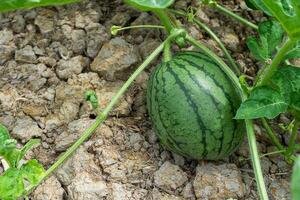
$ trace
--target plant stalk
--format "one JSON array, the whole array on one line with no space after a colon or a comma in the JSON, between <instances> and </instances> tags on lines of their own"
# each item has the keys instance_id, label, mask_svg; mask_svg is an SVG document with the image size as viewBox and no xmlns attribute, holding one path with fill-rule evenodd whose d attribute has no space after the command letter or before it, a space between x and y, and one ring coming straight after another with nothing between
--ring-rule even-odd
<instances>
[{"instance_id":1,"label":"plant stalk","mask_svg":"<svg viewBox=\"0 0 300 200\"><path fill-rule=\"evenodd\" d=\"M193 22L196 24L210 35L215 41L219 46L227 58L233 69L235 73L239 76L241 73L239 68L236 64L234 60L231 56L227 50L224 45L215 33L207 26L199 20L194 18L193 17ZM187 17L187 15L185 12L171 9L169 9L167 10L175 14L183 17Z\"/></svg>"},{"instance_id":2,"label":"plant stalk","mask_svg":"<svg viewBox=\"0 0 300 200\"><path fill-rule=\"evenodd\" d=\"M255 135L253 125L253 121L251 120L245 120L248 141L250 150L251 158L253 166L257 184L257 186L259 194L261 200L268 200L268 197L265 184L264 182L263 175L261 168L258 151L257 148ZM224 62L224 61L202 44L193 38L189 36L185 37L190 43L199 48L206 53L219 64L221 65L224 72L225 72L232 81L240 95L242 101L246 100L247 96L242 89L239 83L239 80L234 73Z\"/></svg>"},{"instance_id":3,"label":"plant stalk","mask_svg":"<svg viewBox=\"0 0 300 200\"><path fill-rule=\"evenodd\" d=\"M160 20L166 29L169 35L171 32L171 31L174 27L174 25L172 24L170 19L168 15L164 10L160 9L155 9L157 10L153 10L153 11L157 16Z\"/></svg>"},{"instance_id":4,"label":"plant stalk","mask_svg":"<svg viewBox=\"0 0 300 200\"><path fill-rule=\"evenodd\" d=\"M156 25L134 25L132 26L123 27L117 26L112 26L111 29L112 35L116 35L117 33L117 32L125 30L133 29L138 28L150 28L165 29L165 27L164 26Z\"/></svg>"},{"instance_id":5,"label":"plant stalk","mask_svg":"<svg viewBox=\"0 0 300 200\"><path fill-rule=\"evenodd\" d=\"M267 200L269 199L267 193L266 187L264 181L263 174L261 168L258 151L256 143L255 134L253 126L253 121L251 120L245 120L247 132L247 136L250 150L251 158L257 185L259 195L261 200Z\"/></svg>"},{"instance_id":6,"label":"plant stalk","mask_svg":"<svg viewBox=\"0 0 300 200\"><path fill-rule=\"evenodd\" d=\"M97 128L107 117L109 113L113 108L118 101L121 96L125 93L127 89L135 79L153 60L160 54L164 47L165 43L169 42L179 35L185 33L185 30L181 29L177 29L158 47L153 51L151 55L143 62L129 78L119 90L108 105L101 114L98 115L95 121L83 134L61 157L49 168L35 186L30 187L26 192L26 194L28 194L38 185L46 178L54 172L58 167L62 165L64 161L70 157L79 147L85 141L90 137Z\"/></svg>"},{"instance_id":7,"label":"plant stalk","mask_svg":"<svg viewBox=\"0 0 300 200\"><path fill-rule=\"evenodd\" d=\"M276 136L274 132L270 126L265 118L261 118L262 123L264 127L265 128L268 135L272 142L277 148L278 149L281 151L285 149L280 142Z\"/></svg>"},{"instance_id":8,"label":"plant stalk","mask_svg":"<svg viewBox=\"0 0 300 200\"><path fill-rule=\"evenodd\" d=\"M270 80L277 70L287 52L294 46L296 42L295 40L287 39L287 40L279 50L275 56L271 64L270 65L266 65L258 75L256 79L256 86L259 86L267 84Z\"/></svg>"},{"instance_id":9,"label":"plant stalk","mask_svg":"<svg viewBox=\"0 0 300 200\"><path fill-rule=\"evenodd\" d=\"M300 121L297 119L295 119L294 126L292 130L291 138L290 138L288 147L286 153L286 154L289 158L293 153L295 149L296 141L298 133L298 130L300 125Z\"/></svg>"},{"instance_id":10,"label":"plant stalk","mask_svg":"<svg viewBox=\"0 0 300 200\"><path fill-rule=\"evenodd\" d=\"M210 1L209 1L208 5L211 7L215 8L221 12L229 16L245 25L255 30L258 30L258 26L244 18L234 13L228 9L224 7L219 4L214 0Z\"/></svg>"},{"instance_id":11,"label":"plant stalk","mask_svg":"<svg viewBox=\"0 0 300 200\"><path fill-rule=\"evenodd\" d=\"M172 59L171 46L171 42L169 41L170 42L166 42L164 46L163 57L163 61L166 62L170 61Z\"/></svg>"}]
</instances>

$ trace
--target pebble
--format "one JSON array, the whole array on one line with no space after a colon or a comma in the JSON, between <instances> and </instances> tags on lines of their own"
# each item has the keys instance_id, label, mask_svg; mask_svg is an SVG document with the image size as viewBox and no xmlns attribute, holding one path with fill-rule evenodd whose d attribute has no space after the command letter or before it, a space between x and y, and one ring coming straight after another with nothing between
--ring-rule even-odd
<instances>
[{"instance_id":1,"label":"pebble","mask_svg":"<svg viewBox=\"0 0 300 200\"><path fill-rule=\"evenodd\" d=\"M15 60L20 62L27 63L35 63L37 62L37 58L34 52L32 47L28 45L26 46L22 49L18 50L16 50L15 55Z\"/></svg>"},{"instance_id":2,"label":"pebble","mask_svg":"<svg viewBox=\"0 0 300 200\"><path fill-rule=\"evenodd\" d=\"M57 64L56 72L58 77L62 79L67 79L74 75L75 74L80 74L83 70L85 68L89 65L89 59L85 57L81 56L77 56L67 60L60 60Z\"/></svg>"},{"instance_id":3,"label":"pebble","mask_svg":"<svg viewBox=\"0 0 300 200\"><path fill-rule=\"evenodd\" d=\"M166 191L171 191L176 189L181 186L188 180L187 175L179 166L173 164L168 161L166 161L160 168L159 170L154 173L154 184L158 187Z\"/></svg>"},{"instance_id":4,"label":"pebble","mask_svg":"<svg viewBox=\"0 0 300 200\"><path fill-rule=\"evenodd\" d=\"M199 164L196 169L196 176L193 184L196 197L200 199L220 199L235 198L242 199L245 193L245 187L242 181L241 173L238 169L236 165L232 164L226 164L216 165L212 163L206 163L204 164Z\"/></svg>"},{"instance_id":5,"label":"pebble","mask_svg":"<svg viewBox=\"0 0 300 200\"><path fill-rule=\"evenodd\" d=\"M55 176L52 176L49 178L35 189L32 195L34 200L63 200L65 192L60 183Z\"/></svg>"},{"instance_id":6,"label":"pebble","mask_svg":"<svg viewBox=\"0 0 300 200\"><path fill-rule=\"evenodd\" d=\"M12 136L18 139L22 140L22 142L26 142L34 137L38 137L42 136L43 131L39 128L38 124L29 117L22 117L21 119L17 119L16 124L12 131Z\"/></svg>"},{"instance_id":7,"label":"pebble","mask_svg":"<svg viewBox=\"0 0 300 200\"><path fill-rule=\"evenodd\" d=\"M125 79L129 76L128 70L139 62L139 56L136 48L132 45L128 43L124 40L118 37L108 42L103 45L100 51L90 66L93 71L99 73L99 75L103 77L107 80L111 81L119 79Z\"/></svg>"}]
</instances>

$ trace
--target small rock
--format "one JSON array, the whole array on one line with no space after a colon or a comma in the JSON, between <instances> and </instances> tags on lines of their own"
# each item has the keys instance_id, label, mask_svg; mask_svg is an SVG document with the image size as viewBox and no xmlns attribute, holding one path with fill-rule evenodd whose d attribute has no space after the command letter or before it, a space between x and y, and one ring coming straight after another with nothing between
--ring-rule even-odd
<instances>
[{"instance_id":1,"label":"small rock","mask_svg":"<svg viewBox=\"0 0 300 200\"><path fill-rule=\"evenodd\" d=\"M131 191L126 190L125 186L121 184L117 183L113 183L111 184L112 192L112 200L130 200L131 198Z\"/></svg>"},{"instance_id":2,"label":"small rock","mask_svg":"<svg viewBox=\"0 0 300 200\"><path fill-rule=\"evenodd\" d=\"M182 194L185 199L189 199L191 200L195 199L195 195L193 190L193 186L191 182L187 183L186 185L183 189Z\"/></svg>"},{"instance_id":3,"label":"small rock","mask_svg":"<svg viewBox=\"0 0 300 200\"><path fill-rule=\"evenodd\" d=\"M16 124L12 131L12 136L16 138L16 139L20 139L24 142L26 142L32 138L35 137L39 137L42 135L42 131L38 126L38 124L29 117L24 117L20 119L17 119Z\"/></svg>"},{"instance_id":4,"label":"small rock","mask_svg":"<svg viewBox=\"0 0 300 200\"><path fill-rule=\"evenodd\" d=\"M24 31L24 29L26 25L26 23L22 15L16 15L13 20L12 29L15 31L13 32L19 33L23 31Z\"/></svg>"},{"instance_id":5,"label":"small rock","mask_svg":"<svg viewBox=\"0 0 300 200\"><path fill-rule=\"evenodd\" d=\"M185 161L184 157L175 153L172 153L174 160L175 164L179 166L183 166L185 162Z\"/></svg>"},{"instance_id":6,"label":"small rock","mask_svg":"<svg viewBox=\"0 0 300 200\"><path fill-rule=\"evenodd\" d=\"M74 179L73 179L71 184L67 187L67 191L69 195L69 199L72 200L92 200L103 199L107 196L108 192L108 189L105 182L102 178L101 176L95 174L91 174L87 172L79 172Z\"/></svg>"},{"instance_id":7,"label":"small rock","mask_svg":"<svg viewBox=\"0 0 300 200\"><path fill-rule=\"evenodd\" d=\"M54 20L53 18L55 14L54 15L54 11L47 9L42 9L38 14L36 18L35 19L34 24L38 26L42 34L46 34L51 32L54 31Z\"/></svg>"},{"instance_id":8,"label":"small rock","mask_svg":"<svg viewBox=\"0 0 300 200\"><path fill-rule=\"evenodd\" d=\"M34 52L32 47L28 45L26 46L22 49L16 51L15 54L15 60L20 62L29 63L35 63L37 62L37 58Z\"/></svg>"},{"instance_id":9,"label":"small rock","mask_svg":"<svg viewBox=\"0 0 300 200\"><path fill-rule=\"evenodd\" d=\"M47 113L46 107L41 105L37 105L29 104L30 105L25 105L23 108L23 112L28 115L32 117L34 117L45 116Z\"/></svg>"},{"instance_id":10,"label":"small rock","mask_svg":"<svg viewBox=\"0 0 300 200\"><path fill-rule=\"evenodd\" d=\"M114 38L109 42L104 44L101 49L99 53L94 60L91 65L91 69L96 72L98 72L100 76L102 76L107 80L126 79L129 74L129 69L138 63L139 59L138 53L136 48L132 45L128 43L124 40L120 38Z\"/></svg>"},{"instance_id":11,"label":"small rock","mask_svg":"<svg viewBox=\"0 0 300 200\"><path fill-rule=\"evenodd\" d=\"M56 66L56 60L54 58L48 57L39 57L38 60L38 62L40 62L46 65L47 65L47 66L52 68L52 67Z\"/></svg>"},{"instance_id":12,"label":"small rock","mask_svg":"<svg viewBox=\"0 0 300 200\"><path fill-rule=\"evenodd\" d=\"M87 32L87 51L86 49L87 56L89 56L91 58L95 58L95 57L99 52L100 48L102 47L103 43L109 39L109 36L104 26L98 23L94 23L90 24L86 27L85 28Z\"/></svg>"},{"instance_id":13,"label":"small rock","mask_svg":"<svg viewBox=\"0 0 300 200\"><path fill-rule=\"evenodd\" d=\"M61 118L64 122L68 123L76 119L77 116L79 112L79 107L80 105L76 102L72 101L74 100L68 100L67 98L67 100L63 102L62 106L60 108L60 120Z\"/></svg>"},{"instance_id":14,"label":"small rock","mask_svg":"<svg viewBox=\"0 0 300 200\"><path fill-rule=\"evenodd\" d=\"M5 30L0 31L0 45L7 45L13 40L14 36L12 31L7 29L3 29Z\"/></svg>"},{"instance_id":15,"label":"small rock","mask_svg":"<svg viewBox=\"0 0 300 200\"><path fill-rule=\"evenodd\" d=\"M284 179L276 179L272 180L270 185L269 188L270 193L272 198L275 200L287 200L291 199L290 190L290 185L289 181L288 181Z\"/></svg>"},{"instance_id":16,"label":"small rock","mask_svg":"<svg viewBox=\"0 0 300 200\"><path fill-rule=\"evenodd\" d=\"M13 46L5 45L1 45L0 43L0 65L4 64L6 62L12 58L15 50L15 47Z\"/></svg>"},{"instance_id":17,"label":"small rock","mask_svg":"<svg viewBox=\"0 0 300 200\"><path fill-rule=\"evenodd\" d=\"M36 200L61 200L65 199L63 197L65 192L58 180L57 180L55 176L52 176L49 178L43 183L37 187L33 193L33 199Z\"/></svg>"},{"instance_id":18,"label":"small rock","mask_svg":"<svg viewBox=\"0 0 300 200\"><path fill-rule=\"evenodd\" d=\"M227 45L229 49L236 52L239 48L240 42L239 44L240 40L236 34L232 33L226 33L223 35L223 39L222 41Z\"/></svg>"},{"instance_id":19,"label":"small rock","mask_svg":"<svg viewBox=\"0 0 300 200\"><path fill-rule=\"evenodd\" d=\"M85 31L83 30L73 30L71 36L72 41L73 45L72 49L74 52L75 53L80 54L84 52L86 45L85 39L86 35Z\"/></svg>"},{"instance_id":20,"label":"small rock","mask_svg":"<svg viewBox=\"0 0 300 200\"><path fill-rule=\"evenodd\" d=\"M196 197L200 199L220 199L235 198L239 199L243 198L245 192L244 185L242 181L242 177L240 172L237 167L233 164L227 164L217 165L210 163L204 164L199 164L196 169L196 176L193 184Z\"/></svg>"},{"instance_id":21,"label":"small rock","mask_svg":"<svg viewBox=\"0 0 300 200\"><path fill-rule=\"evenodd\" d=\"M183 198L173 195L163 192L161 192L156 188L154 188L152 192L152 198L150 199L157 200L184 200Z\"/></svg>"},{"instance_id":22,"label":"small rock","mask_svg":"<svg viewBox=\"0 0 300 200\"><path fill-rule=\"evenodd\" d=\"M176 189L181 186L188 180L187 175L186 173L181 170L178 166L173 164L168 161L166 161L160 168L159 170L154 173L154 184L158 187L166 191L171 191Z\"/></svg>"},{"instance_id":23,"label":"small rock","mask_svg":"<svg viewBox=\"0 0 300 200\"><path fill-rule=\"evenodd\" d=\"M109 166L118 162L118 160L122 157L119 155L118 148L115 146L103 146L94 150L96 151L96 152L99 158L98 159L102 167L105 168Z\"/></svg>"},{"instance_id":24,"label":"small rock","mask_svg":"<svg viewBox=\"0 0 300 200\"><path fill-rule=\"evenodd\" d=\"M85 57L81 56L78 56L74 57L69 60L60 60L57 65L56 72L59 78L63 79L67 79L71 77L74 74L80 74L84 68L88 66L89 62L89 59Z\"/></svg>"},{"instance_id":25,"label":"small rock","mask_svg":"<svg viewBox=\"0 0 300 200\"><path fill-rule=\"evenodd\" d=\"M84 147L80 147L72 156L72 157L65 162L55 173L57 178L61 183L62 185L66 186L70 185L73 181L75 177L84 172L86 172L90 175L88 175L88 180L90 176L95 176L96 179L100 180L102 179L98 176L101 176L101 171L97 165L95 163L93 159L94 157L92 154L88 153L86 149ZM77 181L80 181L80 178L78 178Z\"/></svg>"},{"instance_id":26,"label":"small rock","mask_svg":"<svg viewBox=\"0 0 300 200\"><path fill-rule=\"evenodd\" d=\"M92 124L94 120L92 120L88 118L89 119L81 119L70 122L68 126L68 131L66 132L61 133L56 139L55 146L55 150L58 151L63 151L65 150L73 144L91 124Z\"/></svg>"}]
</instances>

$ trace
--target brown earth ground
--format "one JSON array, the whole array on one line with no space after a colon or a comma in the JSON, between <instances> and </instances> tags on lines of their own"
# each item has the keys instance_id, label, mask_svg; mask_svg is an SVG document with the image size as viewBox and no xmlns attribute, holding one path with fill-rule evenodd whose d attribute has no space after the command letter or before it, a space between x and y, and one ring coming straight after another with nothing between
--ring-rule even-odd
<instances>
[{"instance_id":1,"label":"brown earth ground","mask_svg":"<svg viewBox=\"0 0 300 200\"><path fill-rule=\"evenodd\" d=\"M80 3L59 7L50 7L0 14L0 122L7 126L14 138L18 139L20 147L31 138L41 138L42 144L27 155L26 159L36 158L47 168L73 143L94 120L95 114L88 103L84 101L84 92L89 89L95 90L99 96L101 109L105 107L116 91L124 82L129 75L165 37L163 32L156 30L145 30L137 29L123 32L116 36L110 35L110 26L115 25L159 24L159 22L153 15L136 11L115 0L87 0ZM59 200L64 199L83 200L111 199L115 200L140 199L162 199L166 200L193 199L237 199L254 200L258 199L255 182L246 139L238 151L226 159L215 162L196 161L187 159L164 150L159 144L147 115L145 103L145 91L149 73L154 64L141 74L111 114L109 118L83 146L57 171L32 194L31 199L38 200ZM227 17L209 8L203 8L196 15L210 27L221 38L244 73L254 78L259 66L250 55L245 45L245 38L255 33L250 29ZM266 183L271 199L278 200L290 199L289 183L291 167L279 156L264 156L261 160ZM245 3L241 0L222 2L226 7L256 23L266 19L260 12L246 10ZM182 21L193 36L205 43L222 56L222 52L208 35L194 26ZM255 125L260 154L276 151L259 125ZM184 9L197 3L183 0L178 0L174 7ZM288 118L282 116L272 124L281 122L288 123ZM287 135L278 134L284 144L288 139ZM4 170L0 164L0 174Z\"/></svg>"}]
</instances>

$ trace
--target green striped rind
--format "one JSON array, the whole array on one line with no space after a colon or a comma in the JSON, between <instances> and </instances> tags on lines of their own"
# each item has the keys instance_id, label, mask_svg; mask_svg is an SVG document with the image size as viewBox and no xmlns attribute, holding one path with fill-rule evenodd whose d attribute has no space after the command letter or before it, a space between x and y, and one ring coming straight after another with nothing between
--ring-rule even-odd
<instances>
[{"instance_id":1,"label":"green striped rind","mask_svg":"<svg viewBox=\"0 0 300 200\"><path fill-rule=\"evenodd\" d=\"M147 105L149 113L155 127L158 136L162 144L170 150L187 157L195 159L202 159L213 160L223 158L232 153L240 144L242 140L244 131L244 125L242 121L233 120L233 118L241 100L235 90L231 81L216 63L207 56L197 52L182 52L175 55L171 61L158 65L151 75L148 86L147 95Z\"/></svg>"}]
</instances>

